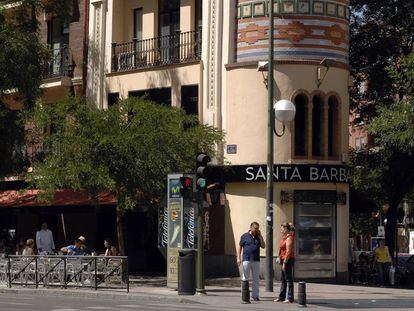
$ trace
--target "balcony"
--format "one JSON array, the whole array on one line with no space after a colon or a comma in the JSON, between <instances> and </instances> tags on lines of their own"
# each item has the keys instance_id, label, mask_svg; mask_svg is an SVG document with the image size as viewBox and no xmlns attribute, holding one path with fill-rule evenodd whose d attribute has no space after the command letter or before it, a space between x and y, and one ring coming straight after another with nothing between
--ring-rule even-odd
<instances>
[{"instance_id":1,"label":"balcony","mask_svg":"<svg viewBox=\"0 0 414 311\"><path fill-rule=\"evenodd\" d=\"M201 57L201 29L196 31L178 32L173 35L160 37L144 40L134 40L131 42L120 44L112 43L112 72L123 72L137 69L146 68L199 61Z\"/></svg>"},{"instance_id":2,"label":"balcony","mask_svg":"<svg viewBox=\"0 0 414 311\"><path fill-rule=\"evenodd\" d=\"M44 77L47 79L59 77L73 77L73 69L74 67L69 47L65 45L60 48L54 49L53 48L50 52L51 57L49 61L46 65Z\"/></svg>"}]
</instances>

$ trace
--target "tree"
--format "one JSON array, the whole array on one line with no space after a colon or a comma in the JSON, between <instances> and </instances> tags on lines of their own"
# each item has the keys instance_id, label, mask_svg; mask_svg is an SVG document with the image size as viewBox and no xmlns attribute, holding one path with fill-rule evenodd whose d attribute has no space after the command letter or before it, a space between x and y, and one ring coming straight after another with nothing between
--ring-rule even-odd
<instances>
[{"instance_id":1,"label":"tree","mask_svg":"<svg viewBox=\"0 0 414 311\"><path fill-rule=\"evenodd\" d=\"M53 15L63 20L68 20L70 17L71 1L67 0L60 1L42 0L5 0L0 5L0 50L0 96L9 91L12 91L20 95L22 102L29 106L33 105L41 93L40 87L45 71L45 67L49 60L50 56L46 43L42 43L38 36L39 27L38 16L45 12Z\"/></svg>"},{"instance_id":2,"label":"tree","mask_svg":"<svg viewBox=\"0 0 414 311\"><path fill-rule=\"evenodd\" d=\"M132 98L124 100L104 111L85 100L71 98L53 105L37 105L33 113L29 115L28 122L33 125L33 137L37 137L48 125L52 124L52 132L43 136L46 153L44 160L34 163L34 173L30 175L30 180L36 188L45 190L46 194L60 188L68 188L76 190L84 189L88 191L93 199L99 192L110 190L117 198L117 225L120 250L124 254L124 246L122 222L122 214L126 211L134 208L137 204L152 205L159 203L165 191L167 174L173 172L188 172L194 169L195 154L200 150L215 155L215 146L223 140L223 134L214 128L199 124L196 117L186 115L183 110L155 104L143 99Z\"/></svg>"},{"instance_id":3,"label":"tree","mask_svg":"<svg viewBox=\"0 0 414 311\"><path fill-rule=\"evenodd\" d=\"M351 0L352 15L350 29L350 63L353 70L354 86L351 91L351 107L358 109L364 119L369 121L376 113L375 106L380 105L389 105L393 103L395 96L399 94L394 84L394 78L388 74L388 67L399 69L402 58L413 52L414 40L414 2L402 0L393 1L385 0Z\"/></svg>"},{"instance_id":4,"label":"tree","mask_svg":"<svg viewBox=\"0 0 414 311\"><path fill-rule=\"evenodd\" d=\"M13 173L18 174L26 163L23 145L24 141L24 126L20 121L19 114L15 110L33 106L41 94L40 86L42 82L46 66L51 56L46 45L39 40L38 35L39 25L37 17L43 12L48 12L62 19L68 19L71 1L67 0L62 1L32 0L7 0L0 3L0 122L0 177ZM11 98L20 104L11 108L4 96Z\"/></svg>"},{"instance_id":5,"label":"tree","mask_svg":"<svg viewBox=\"0 0 414 311\"><path fill-rule=\"evenodd\" d=\"M374 138L377 147L364 153L356 154L354 158L354 185L369 195L376 198L377 202L388 203L389 207L386 215L387 219L386 232L386 242L392 253L395 249L395 237L397 226L397 213L398 207L402 200L411 193L414 187L414 61L414 54L410 54L407 58L402 59L398 68L394 67L388 71L390 76L396 82L394 87L398 89L401 96L388 106L384 105L377 106L377 114L368 125L368 131Z\"/></svg>"}]
</instances>

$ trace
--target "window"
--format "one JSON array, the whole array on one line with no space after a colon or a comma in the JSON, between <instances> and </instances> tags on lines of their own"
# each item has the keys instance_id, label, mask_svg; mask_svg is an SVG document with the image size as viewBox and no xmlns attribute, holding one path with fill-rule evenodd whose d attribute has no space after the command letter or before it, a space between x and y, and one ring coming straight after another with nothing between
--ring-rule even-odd
<instances>
[{"instance_id":1,"label":"window","mask_svg":"<svg viewBox=\"0 0 414 311\"><path fill-rule=\"evenodd\" d=\"M298 255L322 256L333 255L333 250L332 246L334 222L334 205L331 203L325 203L297 202L295 208L297 235L297 247Z\"/></svg>"},{"instance_id":2,"label":"window","mask_svg":"<svg viewBox=\"0 0 414 311\"><path fill-rule=\"evenodd\" d=\"M114 105L118 102L119 98L119 93L117 92L115 93L109 93L108 96L108 108Z\"/></svg>"},{"instance_id":3,"label":"window","mask_svg":"<svg viewBox=\"0 0 414 311\"><path fill-rule=\"evenodd\" d=\"M339 107L338 100L333 96L331 96L328 101L328 156L331 157L338 156L339 153L340 137L339 111Z\"/></svg>"},{"instance_id":4,"label":"window","mask_svg":"<svg viewBox=\"0 0 414 311\"><path fill-rule=\"evenodd\" d=\"M134 26L133 33L133 38L137 40L138 41L142 40L143 17L143 12L141 8L137 9L134 9L133 14L133 28Z\"/></svg>"},{"instance_id":5,"label":"window","mask_svg":"<svg viewBox=\"0 0 414 311\"><path fill-rule=\"evenodd\" d=\"M146 96L146 100L147 99L154 102L168 106L171 106L171 88L154 88L156 89L152 89L137 91L130 91L129 94L130 97L141 97Z\"/></svg>"},{"instance_id":6,"label":"window","mask_svg":"<svg viewBox=\"0 0 414 311\"><path fill-rule=\"evenodd\" d=\"M312 116L312 155L315 156L322 156L323 154L322 132L323 128L322 120L323 120L322 116L323 110L323 103L320 97L316 96L314 96L312 101L313 105Z\"/></svg>"},{"instance_id":7,"label":"window","mask_svg":"<svg viewBox=\"0 0 414 311\"><path fill-rule=\"evenodd\" d=\"M295 156L306 156L308 147L307 134L308 123L307 112L307 98L303 95L299 95L295 97L296 114L295 117Z\"/></svg>"},{"instance_id":8,"label":"window","mask_svg":"<svg viewBox=\"0 0 414 311\"><path fill-rule=\"evenodd\" d=\"M180 29L180 0L159 0L159 34L160 38L159 47L160 58L162 63L170 63L179 59L179 47L180 39L178 33Z\"/></svg>"},{"instance_id":9,"label":"window","mask_svg":"<svg viewBox=\"0 0 414 311\"><path fill-rule=\"evenodd\" d=\"M191 86L182 86L181 91L181 107L187 114L198 115L198 85L193 85Z\"/></svg>"},{"instance_id":10,"label":"window","mask_svg":"<svg viewBox=\"0 0 414 311\"><path fill-rule=\"evenodd\" d=\"M364 149L366 141L365 143L365 137L361 136L363 137L357 137L355 140L355 149L358 151L362 151Z\"/></svg>"}]
</instances>

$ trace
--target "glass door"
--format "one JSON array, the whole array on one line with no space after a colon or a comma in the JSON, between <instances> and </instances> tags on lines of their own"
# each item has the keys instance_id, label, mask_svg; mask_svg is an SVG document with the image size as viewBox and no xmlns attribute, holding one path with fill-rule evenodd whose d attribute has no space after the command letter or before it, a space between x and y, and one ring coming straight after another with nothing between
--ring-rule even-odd
<instances>
[{"instance_id":1,"label":"glass door","mask_svg":"<svg viewBox=\"0 0 414 311\"><path fill-rule=\"evenodd\" d=\"M179 58L179 49L180 37L179 33L180 27L180 1L178 0L166 1L168 0L160 0L159 9L159 33L160 37L159 41L160 57L162 63L171 63L178 62Z\"/></svg>"}]
</instances>

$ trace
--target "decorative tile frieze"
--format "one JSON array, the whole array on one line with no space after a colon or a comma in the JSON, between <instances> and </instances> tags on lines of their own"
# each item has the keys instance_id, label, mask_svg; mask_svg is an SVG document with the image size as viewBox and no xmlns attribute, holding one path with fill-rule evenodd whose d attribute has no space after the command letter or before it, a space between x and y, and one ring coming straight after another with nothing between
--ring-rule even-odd
<instances>
[{"instance_id":1,"label":"decorative tile frieze","mask_svg":"<svg viewBox=\"0 0 414 311\"><path fill-rule=\"evenodd\" d=\"M345 1L323 0L273 0L275 15L291 15L324 16L342 19L348 21L350 17L350 10ZM240 2L237 6L237 19L243 19L257 17L268 16L269 8L269 1L261 1L253 0L251 1L246 1Z\"/></svg>"}]
</instances>

